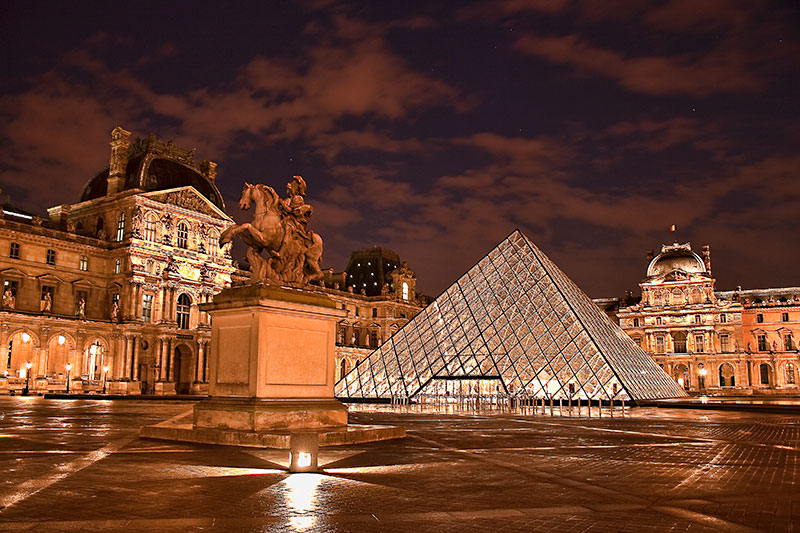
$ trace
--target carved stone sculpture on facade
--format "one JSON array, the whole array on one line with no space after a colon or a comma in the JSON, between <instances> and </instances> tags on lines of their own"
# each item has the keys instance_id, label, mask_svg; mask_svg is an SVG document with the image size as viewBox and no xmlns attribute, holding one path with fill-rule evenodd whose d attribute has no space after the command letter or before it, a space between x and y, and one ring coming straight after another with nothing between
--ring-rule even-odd
<instances>
[{"instance_id":1,"label":"carved stone sculpture on facade","mask_svg":"<svg viewBox=\"0 0 800 533\"><path fill-rule=\"evenodd\" d=\"M40 304L40 311L46 313L50 313L52 309L52 297L50 292L45 292Z\"/></svg>"},{"instance_id":2,"label":"carved stone sculpture on facade","mask_svg":"<svg viewBox=\"0 0 800 533\"><path fill-rule=\"evenodd\" d=\"M294 176L287 186L287 198L282 200L271 187L260 184L253 185L245 183L239 205L240 209L247 210L253 203L255 210L253 222L232 226L225 230L220 237L220 245L225 245L238 236L248 247L246 255L251 268L250 283L274 282L304 285L323 276L320 265L323 248L322 238L306 227L314 209L305 203L306 184L302 177Z\"/></svg>"},{"instance_id":3,"label":"carved stone sculpture on facade","mask_svg":"<svg viewBox=\"0 0 800 533\"><path fill-rule=\"evenodd\" d=\"M15 309L15 298L10 288L6 288L3 295L3 307L9 309Z\"/></svg>"}]
</instances>

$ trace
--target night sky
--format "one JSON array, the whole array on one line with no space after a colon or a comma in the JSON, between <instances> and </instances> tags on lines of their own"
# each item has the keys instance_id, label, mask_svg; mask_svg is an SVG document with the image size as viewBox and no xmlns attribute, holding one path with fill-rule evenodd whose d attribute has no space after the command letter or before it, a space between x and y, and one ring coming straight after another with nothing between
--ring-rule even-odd
<instances>
[{"instance_id":1,"label":"night sky","mask_svg":"<svg viewBox=\"0 0 800 533\"><path fill-rule=\"evenodd\" d=\"M376 245L395 249L417 272L419 290L435 296L517 226L592 297L615 296L637 289L646 265L646 250L674 240L710 245L718 289L799 285L800 241L800 7L797 1L671 0L652 2L621 0L511 0L488 2L232 2L4 2L0 9L0 186L15 205L42 214L48 206L76 201L83 183L108 164L110 131L117 124L142 137L152 132L219 164L217 183L235 220L250 220L236 208L243 181L267 183L282 194L291 175L300 173L310 185L307 200L315 209L311 225L326 239L323 266L344 269L351 250Z\"/></svg>"}]
</instances>

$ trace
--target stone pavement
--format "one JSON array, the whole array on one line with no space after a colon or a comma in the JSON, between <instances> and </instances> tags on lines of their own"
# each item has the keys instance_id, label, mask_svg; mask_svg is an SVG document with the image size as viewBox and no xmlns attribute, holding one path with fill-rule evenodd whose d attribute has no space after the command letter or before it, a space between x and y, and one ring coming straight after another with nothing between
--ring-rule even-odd
<instances>
[{"instance_id":1,"label":"stone pavement","mask_svg":"<svg viewBox=\"0 0 800 533\"><path fill-rule=\"evenodd\" d=\"M323 450L320 457L325 473L288 475L284 469L288 458L283 451L180 444L139 439L138 427L175 416L192 407L186 402L71 400L7 397L0 399L0 531L414 531L488 531L799 531L800 524L800 420L797 416L646 408L632 410L626 418L556 418L516 414L444 415L427 412L392 412L381 407L350 413L355 422L406 425L407 439Z\"/></svg>"}]
</instances>

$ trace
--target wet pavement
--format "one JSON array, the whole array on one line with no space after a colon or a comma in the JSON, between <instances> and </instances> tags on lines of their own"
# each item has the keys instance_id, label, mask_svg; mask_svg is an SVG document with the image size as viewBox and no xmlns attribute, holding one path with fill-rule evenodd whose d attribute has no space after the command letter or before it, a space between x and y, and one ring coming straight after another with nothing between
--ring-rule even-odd
<instances>
[{"instance_id":1,"label":"wet pavement","mask_svg":"<svg viewBox=\"0 0 800 533\"><path fill-rule=\"evenodd\" d=\"M290 475L284 470L289 457L282 451L181 444L139 439L138 428L178 415L192 406L186 402L74 400L4 397L0 398L0 531L432 531L799 531L800 524L800 417L772 414L642 408L630 410L625 418L561 418L514 414L444 414L366 409L351 413L352 422L405 425L409 435L405 440L323 449L319 457L325 473Z\"/></svg>"}]
</instances>

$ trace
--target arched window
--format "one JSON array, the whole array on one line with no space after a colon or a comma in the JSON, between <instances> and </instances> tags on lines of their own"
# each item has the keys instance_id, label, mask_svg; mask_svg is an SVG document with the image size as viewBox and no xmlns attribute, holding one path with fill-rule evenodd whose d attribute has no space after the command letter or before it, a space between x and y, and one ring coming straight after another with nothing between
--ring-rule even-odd
<instances>
[{"instance_id":1,"label":"arched window","mask_svg":"<svg viewBox=\"0 0 800 533\"><path fill-rule=\"evenodd\" d=\"M640 323L638 318L634 318L633 321L633 327L640 327Z\"/></svg>"},{"instance_id":2,"label":"arched window","mask_svg":"<svg viewBox=\"0 0 800 533\"><path fill-rule=\"evenodd\" d=\"M125 227L125 211L120 212L117 223L116 241L121 241L124 239Z\"/></svg>"},{"instance_id":3,"label":"arched window","mask_svg":"<svg viewBox=\"0 0 800 533\"><path fill-rule=\"evenodd\" d=\"M144 229L144 239L153 242L157 242L157 228L158 218L155 213L150 212L145 216Z\"/></svg>"},{"instance_id":4,"label":"arched window","mask_svg":"<svg viewBox=\"0 0 800 533\"><path fill-rule=\"evenodd\" d=\"M694 288L691 292L691 303L695 304L702 303L702 296L701 292L698 288Z\"/></svg>"},{"instance_id":5,"label":"arched window","mask_svg":"<svg viewBox=\"0 0 800 533\"><path fill-rule=\"evenodd\" d=\"M188 226L184 222L180 222L177 227L177 246L183 248L188 248Z\"/></svg>"},{"instance_id":6,"label":"arched window","mask_svg":"<svg viewBox=\"0 0 800 533\"><path fill-rule=\"evenodd\" d=\"M735 374L733 366L729 363L723 363L719 368L719 379L720 387L731 387L735 386Z\"/></svg>"},{"instance_id":7,"label":"arched window","mask_svg":"<svg viewBox=\"0 0 800 533\"><path fill-rule=\"evenodd\" d=\"M662 304L662 295L661 291L655 291L653 297L653 305L656 306L661 306Z\"/></svg>"},{"instance_id":8,"label":"arched window","mask_svg":"<svg viewBox=\"0 0 800 533\"><path fill-rule=\"evenodd\" d=\"M184 329L188 329L189 327L190 312L191 306L191 300L187 294L181 294L178 298L176 308L176 320L179 328Z\"/></svg>"},{"instance_id":9,"label":"arched window","mask_svg":"<svg viewBox=\"0 0 800 533\"><path fill-rule=\"evenodd\" d=\"M216 256L219 251L219 234L215 231L209 231L208 238L207 249L209 255Z\"/></svg>"},{"instance_id":10,"label":"arched window","mask_svg":"<svg viewBox=\"0 0 800 533\"><path fill-rule=\"evenodd\" d=\"M785 368L785 381L787 385L794 385L796 382L796 375L795 368L794 364L790 363L786 363Z\"/></svg>"},{"instance_id":11,"label":"arched window","mask_svg":"<svg viewBox=\"0 0 800 533\"><path fill-rule=\"evenodd\" d=\"M763 363L759 367L760 381L761 385L770 385L770 378L771 368L769 364Z\"/></svg>"},{"instance_id":12,"label":"arched window","mask_svg":"<svg viewBox=\"0 0 800 533\"><path fill-rule=\"evenodd\" d=\"M348 366L349 368L348 362L346 358L343 358L340 363L340 379L346 375L349 369Z\"/></svg>"},{"instance_id":13,"label":"arched window","mask_svg":"<svg viewBox=\"0 0 800 533\"><path fill-rule=\"evenodd\" d=\"M672 302L671 300L672 305L681 305L683 302L683 297L681 291L678 289L674 289L672 292Z\"/></svg>"}]
</instances>

